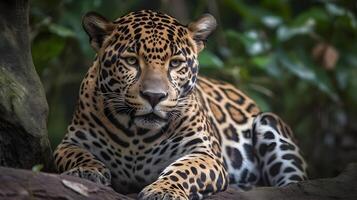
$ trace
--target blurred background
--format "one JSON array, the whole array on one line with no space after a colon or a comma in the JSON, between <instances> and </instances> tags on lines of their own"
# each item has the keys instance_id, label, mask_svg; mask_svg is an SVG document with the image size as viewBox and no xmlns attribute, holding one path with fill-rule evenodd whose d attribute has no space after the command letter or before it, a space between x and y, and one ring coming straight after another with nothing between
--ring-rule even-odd
<instances>
[{"instance_id":1,"label":"blurred background","mask_svg":"<svg viewBox=\"0 0 357 200\"><path fill-rule=\"evenodd\" d=\"M252 97L259 105L263 111L272 111L280 115L293 129L308 161L311 178L328 177L336 175L350 162L357 162L357 2L345 0L326 1L312 0L308 1L288 0L148 0L31 0L31 28L32 52L35 65L45 88L50 109L48 129L53 148L60 142L70 121L77 100L80 83L90 65L94 57L94 52L89 45L88 38L81 26L81 18L87 12L93 10L113 20L132 11L143 9L151 9L167 13L175 17L185 25L207 11L215 16L219 24L218 28L210 38L205 49L199 57L201 74L231 82Z\"/></svg>"}]
</instances>

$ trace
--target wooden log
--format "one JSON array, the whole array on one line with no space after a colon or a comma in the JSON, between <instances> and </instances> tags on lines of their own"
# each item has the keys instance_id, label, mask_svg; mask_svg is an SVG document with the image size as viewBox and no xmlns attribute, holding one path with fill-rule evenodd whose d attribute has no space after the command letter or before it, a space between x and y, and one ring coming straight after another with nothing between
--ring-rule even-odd
<instances>
[{"instance_id":1,"label":"wooden log","mask_svg":"<svg viewBox=\"0 0 357 200\"><path fill-rule=\"evenodd\" d=\"M64 175L51 174L39 172L34 172L27 170L23 170L11 168L0 167L0 199L13 200L25 200L29 199L48 200L89 200L93 199L110 200L130 200L131 198L119 194L109 187L98 185L89 181L75 177Z\"/></svg>"},{"instance_id":2,"label":"wooden log","mask_svg":"<svg viewBox=\"0 0 357 200\"><path fill-rule=\"evenodd\" d=\"M102 186L80 178L63 175L43 173L10 168L0 167L0 199L13 200L29 199L68 200L96 199L109 200L115 199L118 200L132 200L136 196L135 194L126 196L117 193L109 187ZM256 188L250 191L244 192L239 192L232 186L226 191L219 193L207 198L209 200L261 200L272 199L277 200L288 199L294 200L298 199L321 200L331 200L340 199L353 200L357 199L357 163L350 165L345 171L335 178L331 178L311 180L290 185L284 188L266 187Z\"/></svg>"},{"instance_id":3,"label":"wooden log","mask_svg":"<svg viewBox=\"0 0 357 200\"><path fill-rule=\"evenodd\" d=\"M267 199L282 200L288 199L291 200L305 199L314 200L334 200L338 199L351 200L357 200L357 163L351 164L338 176L334 178L319 179L315 180L311 180L289 185L285 187L281 188L273 187L261 187L245 192L238 192L231 187L226 191L212 196L206 199L215 200L223 199L228 200L232 199L247 200L269 200Z\"/></svg>"}]
</instances>

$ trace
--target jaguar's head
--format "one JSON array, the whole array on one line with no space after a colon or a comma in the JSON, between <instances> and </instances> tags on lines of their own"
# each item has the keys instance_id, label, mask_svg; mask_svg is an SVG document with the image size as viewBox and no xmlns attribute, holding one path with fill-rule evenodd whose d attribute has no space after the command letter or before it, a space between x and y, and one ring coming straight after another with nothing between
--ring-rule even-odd
<instances>
[{"instance_id":1,"label":"jaguar's head","mask_svg":"<svg viewBox=\"0 0 357 200\"><path fill-rule=\"evenodd\" d=\"M83 25L90 38L91 45L97 53L97 60L99 67L97 84L100 94L104 96L104 107L113 114L127 114L137 127L148 129L157 129L163 127L169 120L182 112L188 96L194 88L197 78L198 66L197 55L203 49L206 38L216 28L216 21L213 16L207 14L186 26L182 25L174 18L164 14L148 10L143 10L123 16L112 22L93 12L86 14L83 19Z\"/></svg>"}]
</instances>

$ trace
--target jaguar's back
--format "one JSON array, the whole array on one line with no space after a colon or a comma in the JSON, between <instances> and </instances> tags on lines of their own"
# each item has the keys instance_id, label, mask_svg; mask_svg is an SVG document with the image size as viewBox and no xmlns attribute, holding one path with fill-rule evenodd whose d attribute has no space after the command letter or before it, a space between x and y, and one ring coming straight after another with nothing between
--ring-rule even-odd
<instances>
[{"instance_id":1,"label":"jaguar's back","mask_svg":"<svg viewBox=\"0 0 357 200\"><path fill-rule=\"evenodd\" d=\"M253 145L252 130L254 118L260 113L259 109L254 101L238 89L232 85L218 80L200 77L198 83L197 91L200 95L202 99L204 109L206 110L212 125L217 133L217 137L222 145L222 152L224 157L224 161L228 169L231 182L239 183L242 188L247 188L256 184L259 179L259 171L257 163L257 158L253 153ZM244 171L245 176L241 176Z\"/></svg>"}]
</instances>

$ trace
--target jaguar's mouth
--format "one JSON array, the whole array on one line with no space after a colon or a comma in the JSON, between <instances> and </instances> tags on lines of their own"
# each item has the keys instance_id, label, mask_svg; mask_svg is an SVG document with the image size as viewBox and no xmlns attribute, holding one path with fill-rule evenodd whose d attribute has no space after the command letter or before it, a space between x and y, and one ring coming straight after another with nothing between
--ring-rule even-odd
<instances>
[{"instance_id":1,"label":"jaguar's mouth","mask_svg":"<svg viewBox=\"0 0 357 200\"><path fill-rule=\"evenodd\" d=\"M134 121L134 122L138 127L148 129L157 129L161 128L167 123L167 119L163 118L159 116L154 113L147 113L149 114L135 116Z\"/></svg>"},{"instance_id":2,"label":"jaguar's mouth","mask_svg":"<svg viewBox=\"0 0 357 200\"><path fill-rule=\"evenodd\" d=\"M139 115L135 117L138 118L150 121L166 121L166 119L161 117L156 114L152 112L153 113L149 113L144 115Z\"/></svg>"}]
</instances>

